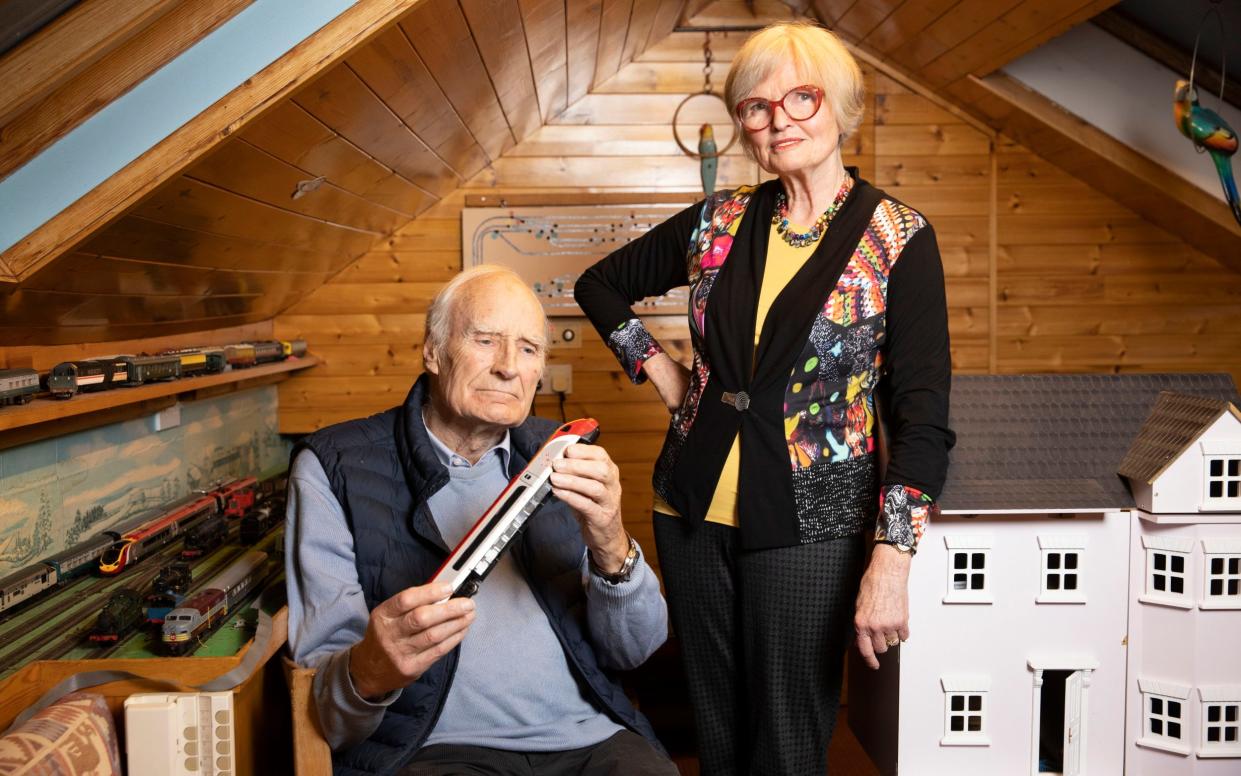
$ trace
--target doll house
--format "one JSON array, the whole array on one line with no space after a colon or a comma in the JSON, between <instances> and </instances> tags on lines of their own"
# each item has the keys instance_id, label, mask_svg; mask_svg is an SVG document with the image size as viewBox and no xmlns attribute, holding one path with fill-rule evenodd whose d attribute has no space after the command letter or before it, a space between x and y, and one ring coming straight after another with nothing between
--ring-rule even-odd
<instances>
[{"instance_id":1,"label":"doll house","mask_svg":"<svg viewBox=\"0 0 1241 776\"><path fill-rule=\"evenodd\" d=\"M1241 651L1241 418L1235 386L1227 375L1131 375L957 376L953 385L952 425L959 437L937 519L922 541L909 578L911 638L870 672L858 659L850 661L849 724L882 774L908 776L967 773L1161 776L1241 774Z\"/></svg>"}]
</instances>

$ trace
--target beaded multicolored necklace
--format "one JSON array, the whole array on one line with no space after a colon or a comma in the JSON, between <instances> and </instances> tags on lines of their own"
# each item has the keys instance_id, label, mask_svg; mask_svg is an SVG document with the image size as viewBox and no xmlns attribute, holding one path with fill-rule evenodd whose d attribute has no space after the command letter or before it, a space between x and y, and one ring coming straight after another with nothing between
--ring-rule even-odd
<instances>
[{"instance_id":1,"label":"beaded multicolored necklace","mask_svg":"<svg viewBox=\"0 0 1241 776\"><path fill-rule=\"evenodd\" d=\"M783 191L777 193L776 206L771 222L782 239L791 247L800 248L813 244L819 240L851 190L853 182L852 177L846 174L844 182L831 205L819 216L808 232L800 233L792 231L789 226L787 197Z\"/></svg>"}]
</instances>

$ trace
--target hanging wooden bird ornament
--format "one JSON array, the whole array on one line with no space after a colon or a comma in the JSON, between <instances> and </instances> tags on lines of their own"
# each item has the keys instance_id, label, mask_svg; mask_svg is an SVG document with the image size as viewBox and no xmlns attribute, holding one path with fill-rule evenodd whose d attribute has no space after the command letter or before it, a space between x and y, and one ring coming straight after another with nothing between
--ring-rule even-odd
<instances>
[{"instance_id":1,"label":"hanging wooden bird ornament","mask_svg":"<svg viewBox=\"0 0 1241 776\"><path fill-rule=\"evenodd\" d=\"M714 192L718 168L718 155L712 126L708 123L703 123L700 129L698 149L700 160L700 173L704 194L709 197Z\"/></svg>"},{"instance_id":2,"label":"hanging wooden bird ornament","mask_svg":"<svg viewBox=\"0 0 1241 776\"><path fill-rule=\"evenodd\" d=\"M682 141L677 129L681 111L688 103L696 98L709 97L724 103L724 97L713 91L711 83L712 56L708 31L704 47L704 83L701 91L689 95L679 104L674 113L672 123L674 139L682 152L700 162L700 175L704 196L710 197L715 191L720 156L724 155L738 139L736 130L722 150L718 148L715 138L714 130L711 124L703 123L700 127L696 151L689 148Z\"/></svg>"},{"instance_id":3,"label":"hanging wooden bird ornament","mask_svg":"<svg viewBox=\"0 0 1241 776\"><path fill-rule=\"evenodd\" d=\"M1178 131L1193 142L1196 151L1209 153L1216 169L1225 198L1237 222L1241 225L1241 203L1231 165L1231 158L1238 150L1238 136L1236 131L1216 112L1200 105L1194 83L1194 75L1199 40L1201 35L1201 24L1194 48L1189 81L1178 80L1175 85L1173 111ZM1223 86L1226 73L1226 57L1221 72L1220 98L1222 105ZM1223 34L1223 22L1215 8L1209 8L1206 14L1216 13Z\"/></svg>"}]
</instances>

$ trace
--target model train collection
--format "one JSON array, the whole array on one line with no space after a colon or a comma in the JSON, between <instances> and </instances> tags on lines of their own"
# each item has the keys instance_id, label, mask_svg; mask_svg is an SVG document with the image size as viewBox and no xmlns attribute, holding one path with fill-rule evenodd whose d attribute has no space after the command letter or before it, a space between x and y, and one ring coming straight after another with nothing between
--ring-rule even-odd
<instances>
[{"instance_id":1,"label":"model train collection","mask_svg":"<svg viewBox=\"0 0 1241 776\"><path fill-rule=\"evenodd\" d=\"M191 590L193 572L189 562L177 558L201 558L231 539L247 546L257 543L283 518L283 479L263 481L250 476L227 482L131 518L70 548L0 579L0 619L18 618L31 603L95 570L102 580L119 576L124 586L113 590L89 618L94 623L85 634L85 641L98 647L115 645L150 624L163 629L158 648L168 654L183 655L196 646L281 564L268 563L268 553L251 548L222 567L221 555L204 567L214 574L206 583ZM164 566L141 573L130 570L156 555L168 561ZM180 537L185 537L179 552L171 544ZM150 593L140 593L150 579Z\"/></svg>"},{"instance_id":2,"label":"model train collection","mask_svg":"<svg viewBox=\"0 0 1241 776\"><path fill-rule=\"evenodd\" d=\"M119 355L65 362L55 365L45 376L30 368L0 369L0 406L29 403L42 389L54 398L68 399L80 392L94 392L216 373L305 356L307 349L305 339L249 342L221 346L168 350L157 354Z\"/></svg>"}]
</instances>

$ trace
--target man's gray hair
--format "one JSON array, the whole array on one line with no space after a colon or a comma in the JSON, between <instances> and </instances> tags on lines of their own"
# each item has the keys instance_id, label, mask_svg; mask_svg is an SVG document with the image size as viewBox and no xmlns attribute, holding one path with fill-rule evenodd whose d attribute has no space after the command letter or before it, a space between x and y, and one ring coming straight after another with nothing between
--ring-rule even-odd
<instances>
[{"instance_id":1,"label":"man's gray hair","mask_svg":"<svg viewBox=\"0 0 1241 776\"><path fill-rule=\"evenodd\" d=\"M442 287L432 300L425 316L424 345L434 350L438 350L447 344L452 334L453 316L457 299L462 288L474 281L482 278L503 275L510 277L528 289L529 287L525 280L513 269L501 265L485 264L464 270L455 276ZM545 327L547 331L547 345L550 345L550 324L545 317ZM531 289L531 297L535 296Z\"/></svg>"}]
</instances>

